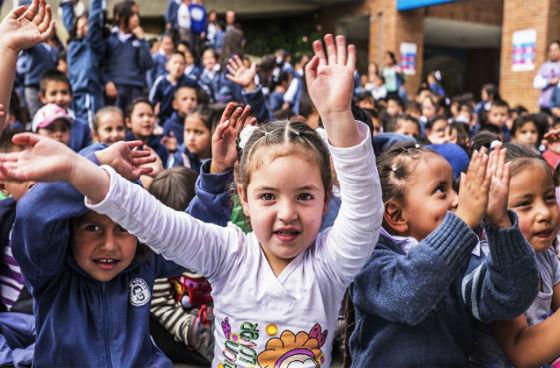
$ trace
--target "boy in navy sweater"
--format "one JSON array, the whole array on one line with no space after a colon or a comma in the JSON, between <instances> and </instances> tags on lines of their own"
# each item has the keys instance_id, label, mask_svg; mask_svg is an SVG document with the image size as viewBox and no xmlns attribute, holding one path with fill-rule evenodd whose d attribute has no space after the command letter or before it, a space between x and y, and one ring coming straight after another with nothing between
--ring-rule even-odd
<instances>
[{"instance_id":1,"label":"boy in navy sweater","mask_svg":"<svg viewBox=\"0 0 560 368\"><path fill-rule=\"evenodd\" d=\"M43 104L54 104L67 111L73 120L70 133L70 141L68 144L74 151L78 151L86 147L91 144L91 133L89 124L85 121L76 117L75 113L70 108L73 98L70 86L70 82L65 74L57 70L50 70L42 76L40 86L41 86L40 99Z\"/></svg>"},{"instance_id":2,"label":"boy in navy sweater","mask_svg":"<svg viewBox=\"0 0 560 368\"><path fill-rule=\"evenodd\" d=\"M104 105L103 86L101 79L101 58L104 54L103 23L103 17L102 0L91 0L89 12L77 18L74 14L73 3L69 0L63 0L60 5L63 11L64 24L70 35L67 52L68 72L73 94L73 109L78 120L88 122L91 127L94 114Z\"/></svg>"},{"instance_id":3,"label":"boy in navy sweater","mask_svg":"<svg viewBox=\"0 0 560 368\"><path fill-rule=\"evenodd\" d=\"M148 43L144 39L144 32L140 25L140 18L137 12L137 6L132 1L124 1L117 4L114 8L114 18L119 22L106 39L105 58L105 67L103 75L107 103L118 106L124 112L130 102L144 94L144 90L147 71L152 67L153 62Z\"/></svg>"},{"instance_id":4,"label":"boy in navy sweater","mask_svg":"<svg viewBox=\"0 0 560 368\"><path fill-rule=\"evenodd\" d=\"M173 52L166 65L167 73L157 78L151 90L149 98L158 113L159 122L165 122L172 114L174 109L172 105L176 89L184 86L188 86L194 88L198 87L198 83L184 74L185 68L185 55L178 51Z\"/></svg>"},{"instance_id":5,"label":"boy in navy sweater","mask_svg":"<svg viewBox=\"0 0 560 368\"><path fill-rule=\"evenodd\" d=\"M172 103L173 111L172 115L166 120L163 126L165 137L175 138L178 145L182 145L184 140L184 122L187 115L198 103L198 88L187 86L182 86L177 88L174 94L174 98Z\"/></svg>"},{"instance_id":6,"label":"boy in navy sweater","mask_svg":"<svg viewBox=\"0 0 560 368\"><path fill-rule=\"evenodd\" d=\"M149 318L151 294L155 278L177 275L183 272L182 268L149 251L133 236L107 217L88 210L84 204L84 197L66 183L37 184L18 205L14 231L14 255L20 264L28 286L35 300L34 311L37 323L37 339L33 366L145 366L172 367L171 362L153 343L149 335ZM95 145L83 151L83 155L98 163L105 162L101 145ZM134 145L120 142L107 149L129 149ZM135 169L130 178L135 177L140 171Z\"/></svg>"}]
</instances>

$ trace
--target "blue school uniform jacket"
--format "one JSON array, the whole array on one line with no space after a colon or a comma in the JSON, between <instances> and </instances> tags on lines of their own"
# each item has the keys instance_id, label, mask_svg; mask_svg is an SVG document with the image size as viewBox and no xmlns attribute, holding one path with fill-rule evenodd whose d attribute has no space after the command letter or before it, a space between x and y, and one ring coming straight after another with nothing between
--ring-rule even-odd
<instances>
[{"instance_id":1,"label":"blue school uniform jacket","mask_svg":"<svg viewBox=\"0 0 560 368\"><path fill-rule=\"evenodd\" d=\"M90 6L88 20L88 31L84 38L70 40L67 49L67 59L69 76L73 94L95 94L99 91L103 90L104 86L101 80L101 58L103 57L105 44L103 37L103 19L102 0L92 0ZM64 24L69 32L74 22L74 15L73 4L70 0L60 4L63 11Z\"/></svg>"},{"instance_id":2,"label":"blue school uniform jacket","mask_svg":"<svg viewBox=\"0 0 560 368\"><path fill-rule=\"evenodd\" d=\"M36 184L18 204L13 237L13 252L20 265L30 290L35 299L34 312L37 328L37 337L33 367L69 366L114 367L173 367L172 363L151 340L149 333L149 320L151 295L155 278L181 274L182 268L150 252L143 256L139 250L130 266L110 281L102 282L95 280L79 267L72 255L70 248L70 232L69 221L88 212L81 194L66 182ZM86 152L90 154L103 145L95 145Z\"/></svg>"},{"instance_id":3,"label":"blue school uniform jacket","mask_svg":"<svg viewBox=\"0 0 560 368\"><path fill-rule=\"evenodd\" d=\"M47 71L52 69L56 69L58 62L58 55L56 49L44 42L23 51L20 55L21 60L18 60L18 72L24 76L24 86L39 88L40 80L43 74Z\"/></svg>"},{"instance_id":4,"label":"blue school uniform jacket","mask_svg":"<svg viewBox=\"0 0 560 368\"><path fill-rule=\"evenodd\" d=\"M144 87L146 78L146 74L153 64L152 57L146 40L136 38L134 35L126 35L124 40L119 37L119 31L114 31L106 38L105 55L105 68L103 76L102 75L104 84L111 81L117 85L122 85L138 87Z\"/></svg>"},{"instance_id":5,"label":"blue school uniform jacket","mask_svg":"<svg viewBox=\"0 0 560 368\"><path fill-rule=\"evenodd\" d=\"M482 252L473 252L473 248L478 245L478 239L474 232L454 214L448 213L440 226L406 254L396 241L381 235L372 256L350 287L356 315L355 329L350 339L350 350L352 358L352 367L412 366L429 367L469 366L468 355L472 352L475 323L511 319L523 313L533 301L538 291L539 278L533 250L519 230L516 214L509 212L513 225L509 228L486 227L491 255L486 260Z\"/></svg>"},{"instance_id":6,"label":"blue school uniform jacket","mask_svg":"<svg viewBox=\"0 0 560 368\"><path fill-rule=\"evenodd\" d=\"M89 146L92 142L91 131L88 123L82 119L76 118L71 125L70 138L69 146L75 151L77 152Z\"/></svg>"},{"instance_id":7,"label":"blue school uniform jacket","mask_svg":"<svg viewBox=\"0 0 560 368\"><path fill-rule=\"evenodd\" d=\"M179 146L177 150L169 159L167 166L168 168L177 167L188 167L199 174L201 166L204 161L199 158L188 150L183 144Z\"/></svg>"},{"instance_id":8,"label":"blue school uniform jacket","mask_svg":"<svg viewBox=\"0 0 560 368\"><path fill-rule=\"evenodd\" d=\"M174 95L176 90L181 87L186 86L195 88L199 88L197 81L184 75L174 84L169 81L167 77L169 73L165 73L157 78L154 83L150 92L149 99L154 105L158 103L160 104L159 109L159 114L158 116L161 122L163 122L170 117L174 110L173 111L172 103L174 99Z\"/></svg>"},{"instance_id":9,"label":"blue school uniform jacket","mask_svg":"<svg viewBox=\"0 0 560 368\"><path fill-rule=\"evenodd\" d=\"M170 117L165 121L163 127L164 131L163 135L168 137L171 136L171 132L175 136L179 145L182 145L184 141L184 123L185 117L180 116L178 112L174 111Z\"/></svg>"}]
</instances>

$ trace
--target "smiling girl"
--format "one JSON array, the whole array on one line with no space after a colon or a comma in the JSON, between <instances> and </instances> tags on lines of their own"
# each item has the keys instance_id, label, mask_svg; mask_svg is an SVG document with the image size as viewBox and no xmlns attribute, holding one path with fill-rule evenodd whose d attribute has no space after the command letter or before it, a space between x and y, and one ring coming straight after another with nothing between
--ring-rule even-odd
<instances>
[{"instance_id":1,"label":"smiling girl","mask_svg":"<svg viewBox=\"0 0 560 368\"><path fill-rule=\"evenodd\" d=\"M330 151L341 189L342 205L333 226L319 233L321 219L326 210L332 186L327 148L315 131L303 124L284 123L263 125L255 131L246 146L240 160L237 186L244 212L250 218L254 232L246 234L232 224L225 228L203 223L186 214L168 208L137 186L123 179L109 167L99 168L52 140L27 134L14 139L34 147L20 155L0 154L0 177L24 180L30 176L38 180L67 180L87 197L87 204L92 210L108 216L154 250L167 258L206 275L213 286L212 295L215 302L215 344L213 365L247 367L256 365L286 367L292 363L314 367L330 367L331 347L338 314L345 290L371 254L377 239L383 211L380 188L369 131L365 125L355 122L350 109L357 51L353 45L347 46L343 36L325 35L326 54L320 41L312 43L315 55L306 68L307 86L328 134ZM237 157L236 141L241 129L237 121L220 122L217 128L218 139L212 142L219 157ZM217 172L226 170L225 163L214 159L212 163Z\"/></svg>"}]
</instances>

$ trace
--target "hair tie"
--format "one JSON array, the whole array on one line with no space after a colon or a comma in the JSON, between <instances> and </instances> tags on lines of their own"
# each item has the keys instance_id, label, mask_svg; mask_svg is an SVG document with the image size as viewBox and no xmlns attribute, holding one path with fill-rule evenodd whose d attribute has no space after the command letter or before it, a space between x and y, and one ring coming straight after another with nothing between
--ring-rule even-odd
<instances>
[{"instance_id":1,"label":"hair tie","mask_svg":"<svg viewBox=\"0 0 560 368\"><path fill-rule=\"evenodd\" d=\"M490 149L494 149L497 146L502 144L502 142L498 140L493 140L495 141L492 141L490 145Z\"/></svg>"},{"instance_id":2,"label":"hair tie","mask_svg":"<svg viewBox=\"0 0 560 368\"><path fill-rule=\"evenodd\" d=\"M415 147L416 149L420 149L420 145L417 143L416 142Z\"/></svg>"},{"instance_id":3,"label":"hair tie","mask_svg":"<svg viewBox=\"0 0 560 368\"><path fill-rule=\"evenodd\" d=\"M396 170L398 169L396 164L393 164L391 167L391 171L394 172L398 171Z\"/></svg>"}]
</instances>

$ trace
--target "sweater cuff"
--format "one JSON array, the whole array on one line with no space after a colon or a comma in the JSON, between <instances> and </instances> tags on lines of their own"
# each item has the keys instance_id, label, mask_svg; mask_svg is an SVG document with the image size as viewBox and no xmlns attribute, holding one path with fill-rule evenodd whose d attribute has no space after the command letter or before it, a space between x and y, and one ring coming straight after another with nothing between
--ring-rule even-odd
<instances>
[{"instance_id":1,"label":"sweater cuff","mask_svg":"<svg viewBox=\"0 0 560 368\"><path fill-rule=\"evenodd\" d=\"M211 160L208 160L203 163L201 167L200 174L198 182L199 189L207 193L218 194L226 192L228 184L232 181L233 177L233 170L228 170L222 173L212 174L210 172Z\"/></svg>"},{"instance_id":2,"label":"sweater cuff","mask_svg":"<svg viewBox=\"0 0 560 368\"><path fill-rule=\"evenodd\" d=\"M456 270L467 262L474 247L478 244L479 240L474 231L452 212L448 212L444 220L425 240L428 246L441 256L444 261L452 272Z\"/></svg>"},{"instance_id":3,"label":"sweater cuff","mask_svg":"<svg viewBox=\"0 0 560 368\"><path fill-rule=\"evenodd\" d=\"M485 228L487 233L490 253L494 263L499 264L510 264L518 261L522 257L533 255L534 251L521 232L519 228L518 216L512 211L508 209L508 215L513 226L506 228L500 228L489 224L485 224Z\"/></svg>"}]
</instances>

